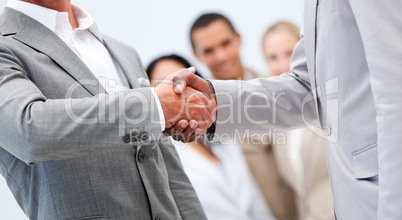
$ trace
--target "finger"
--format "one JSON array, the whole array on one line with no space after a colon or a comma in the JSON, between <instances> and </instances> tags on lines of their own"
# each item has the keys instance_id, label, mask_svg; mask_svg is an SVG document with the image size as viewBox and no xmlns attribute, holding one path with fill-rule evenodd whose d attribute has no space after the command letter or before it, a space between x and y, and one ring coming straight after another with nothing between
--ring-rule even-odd
<instances>
[{"instance_id":1,"label":"finger","mask_svg":"<svg viewBox=\"0 0 402 220\"><path fill-rule=\"evenodd\" d=\"M172 138L175 140L185 142L189 142L189 140L193 141L195 137L196 135L197 137L197 132L198 124L196 120L190 120L187 127L181 131L178 129L172 133Z\"/></svg>"},{"instance_id":2,"label":"finger","mask_svg":"<svg viewBox=\"0 0 402 220\"><path fill-rule=\"evenodd\" d=\"M197 135L197 130L199 129L193 130L187 127L186 131L181 134L174 137L172 138L178 141L185 142L183 143L192 142L194 141L200 137L200 135Z\"/></svg>"},{"instance_id":3,"label":"finger","mask_svg":"<svg viewBox=\"0 0 402 220\"><path fill-rule=\"evenodd\" d=\"M183 120L179 120L174 126L170 128L165 130L163 133L168 136L173 136L181 133L188 127L189 123L187 120L181 119Z\"/></svg>"},{"instance_id":4,"label":"finger","mask_svg":"<svg viewBox=\"0 0 402 220\"><path fill-rule=\"evenodd\" d=\"M195 131L191 136L186 139L188 140L185 140L185 143L190 142L192 142L196 140L201 136L199 135L197 135Z\"/></svg>"},{"instance_id":5,"label":"finger","mask_svg":"<svg viewBox=\"0 0 402 220\"><path fill-rule=\"evenodd\" d=\"M165 121L165 129L168 129L172 127L172 123L169 121Z\"/></svg>"},{"instance_id":6,"label":"finger","mask_svg":"<svg viewBox=\"0 0 402 220\"><path fill-rule=\"evenodd\" d=\"M168 128L170 129L165 129L163 132L164 135L168 136L172 136L173 132L173 128Z\"/></svg>"},{"instance_id":7,"label":"finger","mask_svg":"<svg viewBox=\"0 0 402 220\"><path fill-rule=\"evenodd\" d=\"M197 121L195 120L190 120L189 125L190 128L192 129L196 129L199 125Z\"/></svg>"},{"instance_id":8,"label":"finger","mask_svg":"<svg viewBox=\"0 0 402 220\"><path fill-rule=\"evenodd\" d=\"M191 137L195 135L195 130L190 128L191 127L187 127L182 133L175 135L174 139L184 142L189 142L190 138Z\"/></svg>"},{"instance_id":9,"label":"finger","mask_svg":"<svg viewBox=\"0 0 402 220\"><path fill-rule=\"evenodd\" d=\"M196 68L194 67L190 67L188 68L187 69L187 70L193 73L194 75L196 71Z\"/></svg>"},{"instance_id":10,"label":"finger","mask_svg":"<svg viewBox=\"0 0 402 220\"><path fill-rule=\"evenodd\" d=\"M195 135L199 137L207 131L207 130L200 129L196 129L195 131Z\"/></svg>"}]
</instances>

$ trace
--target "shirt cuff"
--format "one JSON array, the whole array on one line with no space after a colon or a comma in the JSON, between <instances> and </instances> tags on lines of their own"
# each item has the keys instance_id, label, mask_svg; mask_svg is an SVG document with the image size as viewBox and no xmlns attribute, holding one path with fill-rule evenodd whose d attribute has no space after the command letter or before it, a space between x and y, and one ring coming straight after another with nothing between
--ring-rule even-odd
<instances>
[{"instance_id":1,"label":"shirt cuff","mask_svg":"<svg viewBox=\"0 0 402 220\"><path fill-rule=\"evenodd\" d=\"M159 98L156 93L154 88L152 87L150 88L152 93L155 98L155 100L159 114L159 118L161 120L159 121L161 125L161 131L162 133L165 129L165 120L163 111Z\"/></svg>"}]
</instances>

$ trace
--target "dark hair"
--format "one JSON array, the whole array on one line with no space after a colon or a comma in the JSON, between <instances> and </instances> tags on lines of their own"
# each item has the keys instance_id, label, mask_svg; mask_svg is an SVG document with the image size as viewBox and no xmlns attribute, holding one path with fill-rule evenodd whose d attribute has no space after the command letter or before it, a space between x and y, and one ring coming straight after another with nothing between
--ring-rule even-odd
<instances>
[{"instance_id":1,"label":"dark hair","mask_svg":"<svg viewBox=\"0 0 402 220\"><path fill-rule=\"evenodd\" d=\"M171 54L171 55L162 56L152 61L148 66L146 70L149 79L151 79L151 74L155 68L157 64L161 61L166 60L172 60L176 61L181 64L182 64L187 68L192 67L192 65L186 59L181 56L175 54ZM199 77L203 78L203 76L197 72L197 70L196 69L195 75L199 76Z\"/></svg>"},{"instance_id":2,"label":"dark hair","mask_svg":"<svg viewBox=\"0 0 402 220\"><path fill-rule=\"evenodd\" d=\"M190 39L193 50L195 49L195 47L193 39L193 33L198 29L206 27L215 21L220 20L224 21L230 28L234 33L238 33L237 32L232 24L228 18L221 14L215 13L209 13L201 15L199 18L198 17L191 27L190 32Z\"/></svg>"}]
</instances>

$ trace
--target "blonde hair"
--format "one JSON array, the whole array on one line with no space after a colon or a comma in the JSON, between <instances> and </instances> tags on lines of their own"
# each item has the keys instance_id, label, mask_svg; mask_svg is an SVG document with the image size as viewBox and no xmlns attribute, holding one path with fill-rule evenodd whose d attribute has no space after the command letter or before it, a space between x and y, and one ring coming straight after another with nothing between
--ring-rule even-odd
<instances>
[{"instance_id":1,"label":"blonde hair","mask_svg":"<svg viewBox=\"0 0 402 220\"><path fill-rule=\"evenodd\" d=\"M267 36L268 35L275 32L286 32L290 34L295 37L299 40L300 38L300 28L296 25L292 23L284 21L280 21L269 27L263 36L262 40L264 43L264 41Z\"/></svg>"}]
</instances>

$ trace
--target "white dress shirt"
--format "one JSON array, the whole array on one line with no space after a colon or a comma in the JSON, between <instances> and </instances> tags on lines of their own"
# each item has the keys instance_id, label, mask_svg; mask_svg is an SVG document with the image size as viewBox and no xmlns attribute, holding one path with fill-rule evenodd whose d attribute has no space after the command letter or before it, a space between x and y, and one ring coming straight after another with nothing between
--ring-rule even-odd
<instances>
[{"instance_id":1,"label":"white dress shirt","mask_svg":"<svg viewBox=\"0 0 402 220\"><path fill-rule=\"evenodd\" d=\"M72 10L79 27L73 30L69 22L68 16L68 12L60 12L37 5L17 0L9 0L7 6L24 14L31 17L48 28L59 36L81 59L108 93L130 90L130 85L120 66L112 56L104 45L102 37L94 20L87 12L77 6L72 5ZM161 126L161 131L163 131L165 125L164 114L161 106L160 101L153 88L151 88L152 94L153 92L158 107Z\"/></svg>"},{"instance_id":2,"label":"white dress shirt","mask_svg":"<svg viewBox=\"0 0 402 220\"><path fill-rule=\"evenodd\" d=\"M290 163L296 174L301 181L304 177L304 170L301 153L302 144L304 137L306 128L300 128L298 129L292 130L288 132L287 136L288 146L288 155Z\"/></svg>"}]
</instances>

